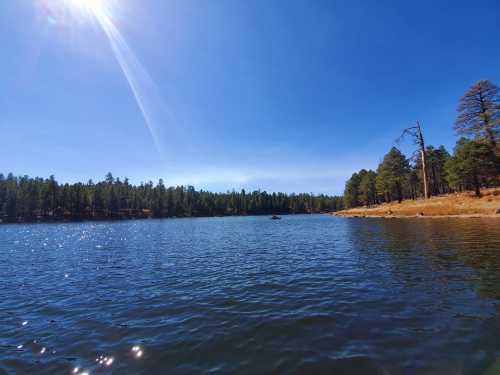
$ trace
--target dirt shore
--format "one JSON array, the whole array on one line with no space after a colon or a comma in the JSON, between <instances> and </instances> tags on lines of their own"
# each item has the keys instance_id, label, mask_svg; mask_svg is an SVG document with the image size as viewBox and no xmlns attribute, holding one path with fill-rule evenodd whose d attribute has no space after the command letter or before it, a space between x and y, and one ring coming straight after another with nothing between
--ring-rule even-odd
<instances>
[{"instance_id":1,"label":"dirt shore","mask_svg":"<svg viewBox=\"0 0 500 375\"><path fill-rule=\"evenodd\" d=\"M481 197L476 197L473 192L458 193L440 196L432 197L428 200L407 200L400 203L396 202L386 203L371 207L360 207L336 212L333 215L347 217L378 217L397 218L420 217L461 217L465 218L484 217L500 218L500 188L483 189Z\"/></svg>"}]
</instances>

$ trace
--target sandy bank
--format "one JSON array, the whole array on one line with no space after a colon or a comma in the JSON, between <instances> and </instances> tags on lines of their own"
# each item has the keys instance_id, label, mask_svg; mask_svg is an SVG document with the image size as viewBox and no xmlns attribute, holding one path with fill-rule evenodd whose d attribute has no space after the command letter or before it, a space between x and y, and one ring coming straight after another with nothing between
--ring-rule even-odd
<instances>
[{"instance_id":1,"label":"sandy bank","mask_svg":"<svg viewBox=\"0 0 500 375\"><path fill-rule=\"evenodd\" d=\"M352 217L373 217L396 218L421 217L453 217L472 218L481 217L500 218L500 188L493 188L491 189L483 189L481 197L476 197L472 192L450 194L436 197L432 197L428 200L408 200L401 203L396 202L386 203L371 207L361 207L340 211L333 214L337 216Z\"/></svg>"}]
</instances>

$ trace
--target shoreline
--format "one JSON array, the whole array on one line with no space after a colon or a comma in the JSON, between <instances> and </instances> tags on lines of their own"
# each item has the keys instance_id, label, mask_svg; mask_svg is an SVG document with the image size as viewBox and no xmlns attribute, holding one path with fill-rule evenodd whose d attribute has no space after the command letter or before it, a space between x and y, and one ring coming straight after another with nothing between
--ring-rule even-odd
<instances>
[{"instance_id":1,"label":"shoreline","mask_svg":"<svg viewBox=\"0 0 500 375\"><path fill-rule=\"evenodd\" d=\"M307 215L329 215L332 213L326 212L293 212L295 213L259 214L250 214L228 215L200 215L186 216L144 217L119 217L97 218L89 218L57 219L45 220L41 219L33 220L13 221L0 219L0 226L4 225L33 224L59 224L82 223L122 222L137 221L172 219L191 219L214 218L248 217L267 217L271 218L273 215L282 216Z\"/></svg>"},{"instance_id":2,"label":"shoreline","mask_svg":"<svg viewBox=\"0 0 500 375\"><path fill-rule=\"evenodd\" d=\"M480 198L470 192L456 193L431 197L430 199L405 200L400 203L396 202L384 203L374 206L369 207L365 206L352 208L331 213L331 215L339 217L389 218L495 218L500 218L500 188L483 189Z\"/></svg>"},{"instance_id":3,"label":"shoreline","mask_svg":"<svg viewBox=\"0 0 500 375\"><path fill-rule=\"evenodd\" d=\"M500 214L460 214L438 215L408 215L370 214L363 215L363 214L332 213L331 213L332 216L348 218L373 218L396 219L427 219L458 218L493 218L500 219Z\"/></svg>"}]
</instances>

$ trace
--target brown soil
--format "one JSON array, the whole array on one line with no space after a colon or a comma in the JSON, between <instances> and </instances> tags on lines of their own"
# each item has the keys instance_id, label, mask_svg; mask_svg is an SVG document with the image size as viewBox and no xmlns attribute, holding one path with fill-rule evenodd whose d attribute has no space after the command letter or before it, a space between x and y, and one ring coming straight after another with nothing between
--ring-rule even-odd
<instances>
[{"instance_id":1,"label":"brown soil","mask_svg":"<svg viewBox=\"0 0 500 375\"><path fill-rule=\"evenodd\" d=\"M400 203L396 202L386 203L371 207L360 207L336 212L334 215L341 216L354 217L358 216L363 217L437 217L449 216L466 217L495 217L500 218L500 188L483 189L481 197L476 197L473 192L457 193L440 196L432 197L428 200L407 200Z\"/></svg>"}]
</instances>

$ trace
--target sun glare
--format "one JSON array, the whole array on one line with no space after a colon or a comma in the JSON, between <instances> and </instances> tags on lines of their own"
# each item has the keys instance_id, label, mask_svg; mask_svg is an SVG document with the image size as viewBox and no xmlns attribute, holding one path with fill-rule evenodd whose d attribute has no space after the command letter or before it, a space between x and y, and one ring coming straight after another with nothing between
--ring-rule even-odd
<instances>
[{"instance_id":1,"label":"sun glare","mask_svg":"<svg viewBox=\"0 0 500 375\"><path fill-rule=\"evenodd\" d=\"M94 22L97 18L110 17L113 0L41 0L37 3L40 4L41 15L45 15L49 24L68 27L77 24L84 24L88 22Z\"/></svg>"},{"instance_id":2,"label":"sun glare","mask_svg":"<svg viewBox=\"0 0 500 375\"><path fill-rule=\"evenodd\" d=\"M118 0L40 0L42 14L46 16L48 24L58 29L64 27L77 31L81 25L90 24L103 31L108 41L112 51L130 87L144 118L145 122L160 156L164 156L156 132L157 124L163 123L168 115L158 88L146 69L139 60L116 24L117 19L116 15Z\"/></svg>"},{"instance_id":3,"label":"sun glare","mask_svg":"<svg viewBox=\"0 0 500 375\"><path fill-rule=\"evenodd\" d=\"M105 15L106 11L106 0L64 0L67 7L72 11L76 11L88 15L97 17Z\"/></svg>"}]
</instances>

